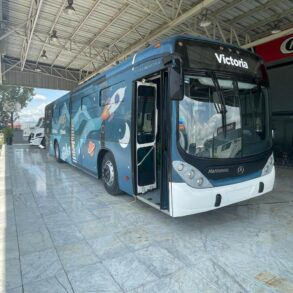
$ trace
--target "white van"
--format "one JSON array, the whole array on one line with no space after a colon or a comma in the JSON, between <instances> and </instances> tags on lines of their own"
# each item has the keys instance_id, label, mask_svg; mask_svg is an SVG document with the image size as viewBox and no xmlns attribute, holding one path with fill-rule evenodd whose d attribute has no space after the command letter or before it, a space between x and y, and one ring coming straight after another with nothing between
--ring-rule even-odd
<instances>
[{"instance_id":1,"label":"white van","mask_svg":"<svg viewBox=\"0 0 293 293\"><path fill-rule=\"evenodd\" d=\"M28 141L30 145L39 146L40 148L44 148L45 147L45 143L44 126L44 117L41 117L36 125L36 126L31 129L32 130L28 138Z\"/></svg>"}]
</instances>

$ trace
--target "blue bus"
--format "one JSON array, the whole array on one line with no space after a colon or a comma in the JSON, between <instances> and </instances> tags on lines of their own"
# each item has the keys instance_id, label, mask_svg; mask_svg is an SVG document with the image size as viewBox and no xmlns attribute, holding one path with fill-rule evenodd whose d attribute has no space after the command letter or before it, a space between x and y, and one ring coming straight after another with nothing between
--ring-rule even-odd
<instances>
[{"instance_id":1,"label":"blue bus","mask_svg":"<svg viewBox=\"0 0 293 293\"><path fill-rule=\"evenodd\" d=\"M124 192L174 217L183 216L212 210L258 196L270 192L273 188L275 175L270 116L270 105L268 97L268 80L265 68L261 59L251 52L231 45L203 38L181 35L172 37L145 49L110 69L97 75L67 94L48 105L45 110L46 124L46 139L49 152L59 162L66 162L101 179L107 192L114 195Z\"/></svg>"}]
</instances>

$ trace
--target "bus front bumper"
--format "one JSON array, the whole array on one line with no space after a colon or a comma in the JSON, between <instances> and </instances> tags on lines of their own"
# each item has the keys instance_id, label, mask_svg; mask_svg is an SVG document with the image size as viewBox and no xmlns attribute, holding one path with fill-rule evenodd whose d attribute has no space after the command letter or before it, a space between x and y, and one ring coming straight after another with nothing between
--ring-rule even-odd
<instances>
[{"instance_id":1,"label":"bus front bumper","mask_svg":"<svg viewBox=\"0 0 293 293\"><path fill-rule=\"evenodd\" d=\"M184 216L208 211L229 205L249 199L253 198L272 191L274 185L275 175L275 167L269 174L254 179L239 183L218 187L199 189L193 188L185 183L170 183L170 216L177 217ZM216 207L216 198L221 197L220 205ZM263 191L259 192L261 183L263 183Z\"/></svg>"}]
</instances>

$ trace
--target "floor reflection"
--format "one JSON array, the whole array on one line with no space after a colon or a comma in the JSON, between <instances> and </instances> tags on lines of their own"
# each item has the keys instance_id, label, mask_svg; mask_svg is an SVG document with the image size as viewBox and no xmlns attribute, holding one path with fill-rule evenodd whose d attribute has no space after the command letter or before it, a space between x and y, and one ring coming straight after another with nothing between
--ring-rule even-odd
<instances>
[{"instance_id":1,"label":"floor reflection","mask_svg":"<svg viewBox=\"0 0 293 293\"><path fill-rule=\"evenodd\" d=\"M1 195L1 250L2 276L0 280L5 292L22 292L22 285L25 292L102 292L106 290L113 292L275 292L293 292L293 215L292 170L285 168L278 168L275 188L272 193L211 212L174 219L126 195L113 197L106 193L101 182L66 164L58 164L42 150L25 146L15 146L6 149L6 157L2 154L0 163Z\"/></svg>"}]
</instances>

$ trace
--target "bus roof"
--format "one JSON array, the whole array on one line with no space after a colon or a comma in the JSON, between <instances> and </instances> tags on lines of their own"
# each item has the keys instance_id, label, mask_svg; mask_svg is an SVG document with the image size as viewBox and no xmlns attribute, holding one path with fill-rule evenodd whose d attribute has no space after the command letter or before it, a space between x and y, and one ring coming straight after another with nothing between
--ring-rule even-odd
<instances>
[{"instance_id":1,"label":"bus roof","mask_svg":"<svg viewBox=\"0 0 293 293\"><path fill-rule=\"evenodd\" d=\"M152 57L161 56L168 54L174 53L175 49L175 44L177 40L191 40L198 41L204 43L216 44L227 47L234 48L240 51L244 51L256 56L256 55L249 51L231 44L227 44L216 40L212 40L208 38L204 37L187 35L175 35L159 42L144 49L136 53L122 62L103 72L99 73L73 90L71 93L74 93L79 91L83 88L97 81L102 79L109 78L114 75L125 70L135 64L143 61L148 59ZM61 102L64 98L66 99L69 94L67 94L57 100Z\"/></svg>"},{"instance_id":2,"label":"bus roof","mask_svg":"<svg viewBox=\"0 0 293 293\"><path fill-rule=\"evenodd\" d=\"M105 71L98 74L75 89L74 88L73 92L77 91L84 86L87 85L93 81L96 81L104 77L108 78L126 69L132 65L136 63L140 62L146 59L157 56L161 56L168 53L174 53L174 46L177 40L192 40L201 42L206 43L215 44L227 47L234 48L240 51L244 51L256 56L255 54L247 50L234 45L225 43L215 40L200 36L182 35L177 35L167 38L140 51L136 53L122 62Z\"/></svg>"}]
</instances>

